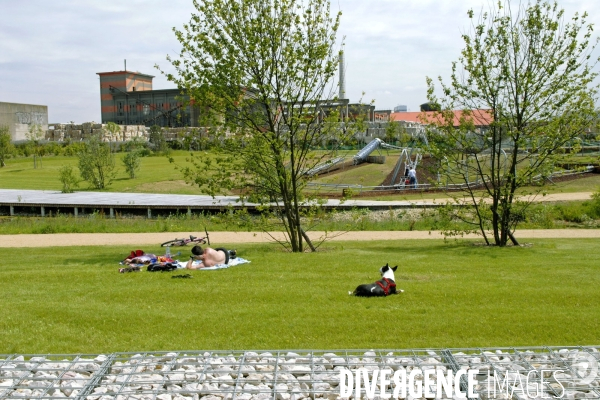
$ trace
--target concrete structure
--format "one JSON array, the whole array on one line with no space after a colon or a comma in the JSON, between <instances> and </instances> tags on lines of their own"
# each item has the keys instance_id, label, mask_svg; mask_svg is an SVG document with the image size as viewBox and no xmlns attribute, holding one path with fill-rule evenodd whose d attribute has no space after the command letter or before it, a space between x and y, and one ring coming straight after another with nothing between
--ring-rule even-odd
<instances>
[{"instance_id":1,"label":"concrete structure","mask_svg":"<svg viewBox=\"0 0 600 400\"><path fill-rule=\"evenodd\" d=\"M131 71L97 72L100 78L101 112L102 123L114 122L120 125L143 125L148 126L157 125L165 127L197 126L198 112L186 102L190 99L187 95L183 94L177 89L167 89L155 90L151 87L154 76Z\"/></svg>"},{"instance_id":2,"label":"concrete structure","mask_svg":"<svg viewBox=\"0 0 600 400\"><path fill-rule=\"evenodd\" d=\"M0 102L0 126L8 126L12 141L20 141L27 140L27 134L33 125L39 125L43 133L48 129L48 107L44 105L38 105L14 103Z\"/></svg>"},{"instance_id":3,"label":"concrete structure","mask_svg":"<svg viewBox=\"0 0 600 400\"><path fill-rule=\"evenodd\" d=\"M119 142L128 141L137 138L147 139L147 128L142 125L119 125L119 131L112 135L106 128L106 124L98 124L94 122L88 122L81 124L49 124L45 137L46 140L59 142L66 141L83 141L87 140L92 136L98 137L105 142Z\"/></svg>"}]
</instances>

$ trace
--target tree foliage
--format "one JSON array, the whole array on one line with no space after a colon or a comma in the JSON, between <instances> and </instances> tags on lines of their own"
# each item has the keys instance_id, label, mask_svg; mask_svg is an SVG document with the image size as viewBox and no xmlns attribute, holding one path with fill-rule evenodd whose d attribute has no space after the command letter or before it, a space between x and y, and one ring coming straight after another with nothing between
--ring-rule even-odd
<instances>
[{"instance_id":1,"label":"tree foliage","mask_svg":"<svg viewBox=\"0 0 600 400\"><path fill-rule=\"evenodd\" d=\"M196 12L182 30L173 30L183 48L178 59L167 57L178 73L166 76L188 94L201 112L200 119L205 126L211 128L209 134L220 138L222 153L215 159L202 156L190 159L192 164L182 169L188 182L199 185L212 195L236 188L261 203L271 203L287 234L287 243L293 251L303 251L304 241L308 241L302 223L305 201L302 191L310 177L305 173L321 161L327 154L316 155L312 149L330 137L347 133L348 129L339 129L339 114L332 108L325 109L326 99L332 99L332 79L337 69L338 52L334 50L340 14L331 16L328 0L208 0L194 2ZM324 122L328 117L331 123Z\"/></svg>"},{"instance_id":2,"label":"tree foliage","mask_svg":"<svg viewBox=\"0 0 600 400\"><path fill-rule=\"evenodd\" d=\"M149 128L149 139L148 139L153 151L160 154L167 154L169 149L164 133L163 128L157 125L154 125Z\"/></svg>"},{"instance_id":3,"label":"tree foliage","mask_svg":"<svg viewBox=\"0 0 600 400\"><path fill-rule=\"evenodd\" d=\"M34 156L34 168L36 168L38 161L41 168L42 167L41 158L45 153L45 149L40 143L43 138L44 140L44 132L41 125L37 124L31 124L26 135L28 142L28 146L31 150ZM35 158L39 156L39 160Z\"/></svg>"},{"instance_id":4,"label":"tree foliage","mask_svg":"<svg viewBox=\"0 0 600 400\"><path fill-rule=\"evenodd\" d=\"M62 193L73 193L75 189L79 187L79 182L75 174L71 165L63 165L59 170L59 179L62 185Z\"/></svg>"},{"instance_id":5,"label":"tree foliage","mask_svg":"<svg viewBox=\"0 0 600 400\"><path fill-rule=\"evenodd\" d=\"M104 130L108 135L110 139L109 139L111 144L113 140L117 140L117 134L121 131L121 127L116 123L111 121L105 125Z\"/></svg>"},{"instance_id":6,"label":"tree foliage","mask_svg":"<svg viewBox=\"0 0 600 400\"><path fill-rule=\"evenodd\" d=\"M96 189L103 189L109 187L116 174L115 167L115 158L108 144L103 142L96 136L92 136L88 142L82 148L77 155L78 157L78 166L82 179L88 182L90 186Z\"/></svg>"},{"instance_id":7,"label":"tree foliage","mask_svg":"<svg viewBox=\"0 0 600 400\"><path fill-rule=\"evenodd\" d=\"M125 167L127 173L131 179L134 179L141 166L141 161L140 152L137 150L133 150L126 153L122 160L123 164Z\"/></svg>"},{"instance_id":8,"label":"tree foliage","mask_svg":"<svg viewBox=\"0 0 600 400\"><path fill-rule=\"evenodd\" d=\"M432 80L428 78L430 103L439 103L443 109L430 120L437 126L430 135L431 151L438 160L439 172L445 176L447 186L461 183L473 207L460 217L472 222L474 229L481 232L489 245L489 231L495 245L505 246L509 240L518 245L513 232L530 202L519 189L544 179L552 171L555 157L575 138L593 125L596 117L595 102L599 87L593 82L597 75L592 69L597 61L590 57L597 43L592 41L592 26L586 23L586 14L575 14L568 22L556 4L539 0L513 9L509 1L499 2L496 7L476 18L472 10L467 13L472 22L472 31L463 34L464 46L458 62L453 63L450 83L445 85L441 78L442 99L437 98ZM465 110L457 122L454 109ZM489 130L480 127L490 120Z\"/></svg>"},{"instance_id":9,"label":"tree foliage","mask_svg":"<svg viewBox=\"0 0 600 400\"><path fill-rule=\"evenodd\" d=\"M0 167L4 167L6 159L14 154L15 148L11 141L11 137L8 126L0 126Z\"/></svg>"}]
</instances>

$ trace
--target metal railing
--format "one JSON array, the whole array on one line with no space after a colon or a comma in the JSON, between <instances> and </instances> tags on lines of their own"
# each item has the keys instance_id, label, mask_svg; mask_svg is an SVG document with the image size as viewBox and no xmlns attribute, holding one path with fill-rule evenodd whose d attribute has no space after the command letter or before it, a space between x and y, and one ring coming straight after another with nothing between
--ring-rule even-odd
<instances>
[{"instance_id":1,"label":"metal railing","mask_svg":"<svg viewBox=\"0 0 600 400\"><path fill-rule=\"evenodd\" d=\"M411 185L403 183L392 185L376 185L344 184L329 184L314 182L310 182L306 185L306 189L313 191L333 192L342 191L345 189L351 189L357 193L372 191L404 191L419 190L423 191L432 190L439 190L441 189L453 191L464 190L469 187L474 188L483 186L482 181L478 180L469 184L463 183L444 184L442 183L435 185L427 183L420 183L416 185ZM593 172L595 167L589 166L581 171L572 170L564 171L560 171L553 173L549 176L545 177L538 175L532 178L532 182L536 182L544 179L550 181L555 178L565 177L579 175Z\"/></svg>"}]
</instances>

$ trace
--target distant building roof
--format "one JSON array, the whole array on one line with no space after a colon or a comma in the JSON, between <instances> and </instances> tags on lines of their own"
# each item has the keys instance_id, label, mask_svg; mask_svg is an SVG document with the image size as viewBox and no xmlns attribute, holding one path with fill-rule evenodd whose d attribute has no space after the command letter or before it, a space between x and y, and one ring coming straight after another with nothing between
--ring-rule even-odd
<instances>
[{"instance_id":1,"label":"distant building roof","mask_svg":"<svg viewBox=\"0 0 600 400\"><path fill-rule=\"evenodd\" d=\"M396 121L416 122L424 124L430 124L436 121L441 121L441 118L438 113L434 112L395 112L391 114L391 120ZM493 118L489 110L475 109L477 110L472 110L472 117L476 126L489 126L493 119ZM454 126L458 126L460 124L460 120L463 114L463 110L454 110Z\"/></svg>"},{"instance_id":2,"label":"distant building roof","mask_svg":"<svg viewBox=\"0 0 600 400\"><path fill-rule=\"evenodd\" d=\"M130 71L114 71L110 72L99 72L95 74L102 76L117 75L128 74L146 77L149 78L154 78L155 76L138 72Z\"/></svg>"}]
</instances>

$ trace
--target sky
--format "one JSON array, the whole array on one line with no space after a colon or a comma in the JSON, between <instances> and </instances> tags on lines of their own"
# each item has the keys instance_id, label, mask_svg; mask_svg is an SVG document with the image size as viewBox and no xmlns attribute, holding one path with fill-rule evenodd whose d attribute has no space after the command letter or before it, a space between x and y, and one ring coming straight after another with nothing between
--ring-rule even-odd
<instances>
[{"instance_id":1,"label":"sky","mask_svg":"<svg viewBox=\"0 0 600 400\"><path fill-rule=\"evenodd\" d=\"M154 66L158 65L165 71L174 72L166 58L167 54L177 56L181 49L172 29L189 21L194 8L191 0L0 0L0 102L48 105L49 123L100 121L100 92L97 72L122 71L126 60L128 70L154 75L153 89L175 88ZM344 41L346 93L351 102L373 101L378 110L391 109L398 105L406 105L409 111L418 111L420 104L426 102L426 76L448 78L452 62L457 60L462 46L461 34L469 31L468 10L472 8L476 14L490 7L489 0L331 0L332 11L342 10L341 26L338 35ZM588 11L588 21L596 25L595 35L600 35L600 2L596 0L563 0L558 2L569 17L576 12Z\"/></svg>"}]
</instances>

